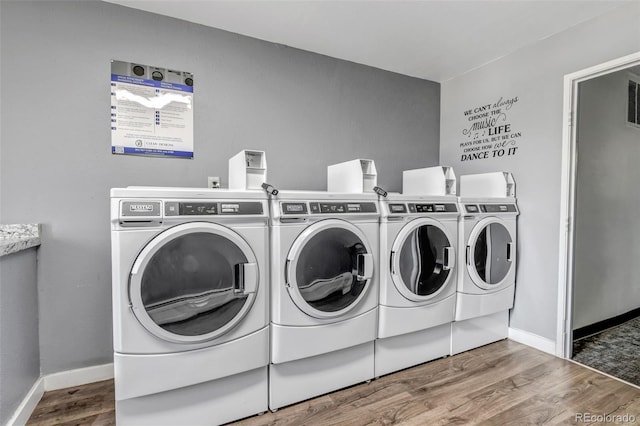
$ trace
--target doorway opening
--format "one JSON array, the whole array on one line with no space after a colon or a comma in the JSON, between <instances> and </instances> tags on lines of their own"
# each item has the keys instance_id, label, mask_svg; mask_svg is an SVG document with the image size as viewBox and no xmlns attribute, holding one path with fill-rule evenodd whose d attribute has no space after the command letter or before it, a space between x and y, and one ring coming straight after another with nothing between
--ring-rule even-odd
<instances>
[{"instance_id":1,"label":"doorway opening","mask_svg":"<svg viewBox=\"0 0 640 426\"><path fill-rule=\"evenodd\" d=\"M638 88L631 83L640 72L640 52L565 76L564 86L563 163L561 214L565 226L560 235L560 258L556 355L575 360L640 386L640 368L628 374L626 363L637 367L640 355L630 362L623 359L626 350L636 354L638 339L631 339L631 332L640 332L640 286L636 277L640 277L640 223L626 222L635 220L637 210L640 206L640 194L636 183L640 177L640 167L632 162L640 156L640 128L628 119L632 115L637 119L639 99ZM624 341L632 342L633 348L625 350Z\"/></svg>"}]
</instances>

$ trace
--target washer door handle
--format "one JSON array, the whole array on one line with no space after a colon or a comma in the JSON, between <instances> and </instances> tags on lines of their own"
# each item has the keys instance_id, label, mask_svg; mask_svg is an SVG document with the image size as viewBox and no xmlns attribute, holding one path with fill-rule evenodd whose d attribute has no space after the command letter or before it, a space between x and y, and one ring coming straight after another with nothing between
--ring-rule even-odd
<instances>
[{"instance_id":1,"label":"washer door handle","mask_svg":"<svg viewBox=\"0 0 640 426\"><path fill-rule=\"evenodd\" d=\"M373 275L373 255L366 253L364 254L358 254L357 259L357 271L358 273L357 278L360 280L366 280L370 279Z\"/></svg>"},{"instance_id":2,"label":"washer door handle","mask_svg":"<svg viewBox=\"0 0 640 426\"><path fill-rule=\"evenodd\" d=\"M469 265L471 264L470 259L470 246L466 246L466 261L467 265Z\"/></svg>"},{"instance_id":3,"label":"washer door handle","mask_svg":"<svg viewBox=\"0 0 640 426\"><path fill-rule=\"evenodd\" d=\"M395 251L391 251L390 260L390 270L392 275L394 275L396 274L395 267L395 255L396 255Z\"/></svg>"},{"instance_id":4,"label":"washer door handle","mask_svg":"<svg viewBox=\"0 0 640 426\"><path fill-rule=\"evenodd\" d=\"M450 246L446 247L444 247L444 261L443 270L450 270L455 267L455 255L454 248Z\"/></svg>"},{"instance_id":5,"label":"washer door handle","mask_svg":"<svg viewBox=\"0 0 640 426\"><path fill-rule=\"evenodd\" d=\"M235 274L234 287L234 293L238 294L239 293L244 294L255 293L257 288L258 275L257 272L257 263L241 263L235 265L234 270Z\"/></svg>"},{"instance_id":6,"label":"washer door handle","mask_svg":"<svg viewBox=\"0 0 640 426\"><path fill-rule=\"evenodd\" d=\"M507 260L508 262L512 262L515 254L514 246L513 242L509 242L511 243L507 243Z\"/></svg>"}]
</instances>

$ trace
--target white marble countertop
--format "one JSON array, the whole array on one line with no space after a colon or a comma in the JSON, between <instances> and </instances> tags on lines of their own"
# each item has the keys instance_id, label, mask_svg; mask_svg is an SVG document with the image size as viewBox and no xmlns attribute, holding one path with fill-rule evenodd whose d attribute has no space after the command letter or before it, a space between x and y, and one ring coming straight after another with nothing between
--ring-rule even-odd
<instances>
[{"instance_id":1,"label":"white marble countertop","mask_svg":"<svg viewBox=\"0 0 640 426\"><path fill-rule=\"evenodd\" d=\"M32 247L36 247L40 245L40 240L41 228L39 224L9 224L7 225L0 225L0 256L3 256L18 252Z\"/></svg>"}]
</instances>

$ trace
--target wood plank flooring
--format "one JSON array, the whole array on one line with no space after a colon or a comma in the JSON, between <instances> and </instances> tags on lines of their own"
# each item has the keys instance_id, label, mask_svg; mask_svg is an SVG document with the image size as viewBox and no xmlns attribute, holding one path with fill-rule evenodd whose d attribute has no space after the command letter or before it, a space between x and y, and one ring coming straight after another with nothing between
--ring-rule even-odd
<instances>
[{"instance_id":1,"label":"wood plank flooring","mask_svg":"<svg viewBox=\"0 0 640 426\"><path fill-rule=\"evenodd\" d=\"M543 424L577 424L576 413L633 415L640 424L640 389L608 377L566 360L560 359L512 341L505 340L454 356L437 360L310 400L234 423L238 426L285 425L402 425L468 424L491 425ZM113 380L102 382L45 393L30 419L27 425L115 425Z\"/></svg>"}]
</instances>

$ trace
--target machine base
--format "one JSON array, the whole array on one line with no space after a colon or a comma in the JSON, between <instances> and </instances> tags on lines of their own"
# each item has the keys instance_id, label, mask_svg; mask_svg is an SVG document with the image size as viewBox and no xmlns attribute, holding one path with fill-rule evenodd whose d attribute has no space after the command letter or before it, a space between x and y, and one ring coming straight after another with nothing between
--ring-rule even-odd
<instances>
[{"instance_id":1,"label":"machine base","mask_svg":"<svg viewBox=\"0 0 640 426\"><path fill-rule=\"evenodd\" d=\"M220 379L224 377L267 366L269 362L269 327L265 327L251 334L235 340L207 348L168 354L114 354L115 394L116 400L125 400Z\"/></svg>"},{"instance_id":2,"label":"machine base","mask_svg":"<svg viewBox=\"0 0 640 426\"><path fill-rule=\"evenodd\" d=\"M511 285L501 290L492 293L482 294L470 294L458 292L456 302L455 321L460 321L478 317L486 316L495 313L510 309L514 306L515 285Z\"/></svg>"},{"instance_id":3,"label":"machine base","mask_svg":"<svg viewBox=\"0 0 640 426\"><path fill-rule=\"evenodd\" d=\"M445 299L427 305L411 307L398 307L379 305L379 315L378 338L386 338L419 331L444 324L448 324L454 320L454 313L456 305L456 292Z\"/></svg>"},{"instance_id":4,"label":"machine base","mask_svg":"<svg viewBox=\"0 0 640 426\"><path fill-rule=\"evenodd\" d=\"M271 362L276 365L338 351L347 347L354 346L373 341L376 337L376 330L378 322L377 309L373 309L360 315L339 322L312 326L288 326L271 323Z\"/></svg>"},{"instance_id":5,"label":"machine base","mask_svg":"<svg viewBox=\"0 0 640 426\"><path fill-rule=\"evenodd\" d=\"M267 366L221 379L141 397L116 401L116 424L141 426L146 425L152 426L161 425L173 426L178 425L218 425L267 411L268 391Z\"/></svg>"},{"instance_id":6,"label":"machine base","mask_svg":"<svg viewBox=\"0 0 640 426\"><path fill-rule=\"evenodd\" d=\"M451 355L453 355L504 339L508 337L508 326L509 322L508 309L500 312L489 315L451 323Z\"/></svg>"},{"instance_id":7,"label":"machine base","mask_svg":"<svg viewBox=\"0 0 640 426\"><path fill-rule=\"evenodd\" d=\"M451 333L451 324L447 323L439 326L407 334L376 340L375 345L375 376L377 377L439 358L449 355L450 351Z\"/></svg>"},{"instance_id":8,"label":"machine base","mask_svg":"<svg viewBox=\"0 0 640 426\"><path fill-rule=\"evenodd\" d=\"M269 366L269 407L272 411L285 406L349 386L371 380L374 376L374 341L330 353Z\"/></svg>"}]
</instances>

